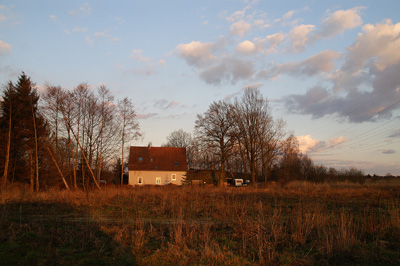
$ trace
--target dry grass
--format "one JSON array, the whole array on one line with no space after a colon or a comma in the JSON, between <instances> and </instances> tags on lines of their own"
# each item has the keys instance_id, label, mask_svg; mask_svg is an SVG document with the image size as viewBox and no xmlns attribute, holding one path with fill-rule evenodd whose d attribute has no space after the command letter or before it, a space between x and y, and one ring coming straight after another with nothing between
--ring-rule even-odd
<instances>
[{"instance_id":1,"label":"dry grass","mask_svg":"<svg viewBox=\"0 0 400 266\"><path fill-rule=\"evenodd\" d=\"M5 211L0 218L2 240L15 241L26 231L32 231L32 221L35 217L29 209L47 205L69 208L68 215L59 213L59 209L50 209L40 218L46 225L52 218L63 219L64 224L78 223L80 232L71 231L72 237L83 246L92 245L101 246L103 241L89 233L95 227L122 247L111 254L125 254L122 250L135 258L135 263L142 265L304 265L322 264L340 265L365 264L400 264L400 183L367 183L360 185L347 183L317 184L301 182L291 182L284 187L273 185L262 188L230 188L222 189L211 187L142 187L138 188L108 187L100 191L64 191L56 190L34 193L23 187L8 187L0 192L1 209L11 210L13 206L22 206L28 210ZM70 241L62 238L61 243Z\"/></svg>"}]
</instances>

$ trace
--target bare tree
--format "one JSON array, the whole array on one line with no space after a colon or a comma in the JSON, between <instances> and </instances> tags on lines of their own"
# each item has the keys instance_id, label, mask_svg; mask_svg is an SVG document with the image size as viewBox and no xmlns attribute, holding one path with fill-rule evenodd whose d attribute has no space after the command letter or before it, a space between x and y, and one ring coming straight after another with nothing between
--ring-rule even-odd
<instances>
[{"instance_id":1,"label":"bare tree","mask_svg":"<svg viewBox=\"0 0 400 266\"><path fill-rule=\"evenodd\" d=\"M39 156L38 151L38 141L36 119L36 113L32 102L31 101L32 118L33 122L34 142L35 163L35 182L36 192L40 191L39 190L39 164L38 160Z\"/></svg>"},{"instance_id":2,"label":"bare tree","mask_svg":"<svg viewBox=\"0 0 400 266\"><path fill-rule=\"evenodd\" d=\"M47 120L50 124L54 132L53 132L55 139L55 149L58 153L58 143L60 128L60 115L61 105L63 102L65 95L64 90L59 86L53 86L47 83L45 86L46 91L43 95L42 100L44 103L43 112Z\"/></svg>"},{"instance_id":3,"label":"bare tree","mask_svg":"<svg viewBox=\"0 0 400 266\"><path fill-rule=\"evenodd\" d=\"M280 162L281 182L285 183L299 178L301 167L300 153L299 148L299 144L297 139L292 132L282 143L282 154Z\"/></svg>"},{"instance_id":4,"label":"bare tree","mask_svg":"<svg viewBox=\"0 0 400 266\"><path fill-rule=\"evenodd\" d=\"M169 147L178 147L185 148L186 152L187 164L189 168L193 168L193 162L197 147L195 147L195 143L190 133L186 132L181 129L171 132L167 137L167 142L166 144L162 144L162 146Z\"/></svg>"},{"instance_id":5,"label":"bare tree","mask_svg":"<svg viewBox=\"0 0 400 266\"><path fill-rule=\"evenodd\" d=\"M106 127L108 125L112 122L114 110L114 106L113 102L114 98L111 94L111 92L103 85L98 88L98 92L100 100L101 119L100 136L99 153L97 158L98 162L97 180L99 183L102 168L103 156L104 147L103 149L103 143Z\"/></svg>"},{"instance_id":6,"label":"bare tree","mask_svg":"<svg viewBox=\"0 0 400 266\"><path fill-rule=\"evenodd\" d=\"M186 148L192 144L192 139L191 134L186 132L181 129L171 132L167 137L167 143L162 145L162 146L171 147L179 147Z\"/></svg>"},{"instance_id":7,"label":"bare tree","mask_svg":"<svg viewBox=\"0 0 400 266\"><path fill-rule=\"evenodd\" d=\"M76 116L75 114L76 124L76 137L81 140L75 140L81 144L76 146L76 153L75 151L77 161L76 166L81 165L81 173L83 187L85 184L85 178L86 170L84 157L79 158L79 146L81 146L81 154L87 152L86 137L86 132L87 128L86 127L89 119L87 114L88 110L89 101L93 98L93 93L89 89L88 83L81 83L75 88L73 93L74 95L74 102L76 106L75 108ZM73 126L71 123L69 127L72 132L73 130Z\"/></svg>"},{"instance_id":8,"label":"bare tree","mask_svg":"<svg viewBox=\"0 0 400 266\"><path fill-rule=\"evenodd\" d=\"M195 122L195 132L197 139L207 147L212 149L215 153L215 155L218 159L218 163L220 167L221 174L217 184L221 187L226 179L225 165L227 160L231 155L231 152L234 145L234 137L232 129L232 122L230 118L229 111L231 107L229 103L221 101L217 102L213 102L209 107L209 108L203 115L199 114Z\"/></svg>"},{"instance_id":9,"label":"bare tree","mask_svg":"<svg viewBox=\"0 0 400 266\"><path fill-rule=\"evenodd\" d=\"M232 107L232 114L236 132L236 137L239 143L245 158L250 168L251 176L251 181L254 183L256 179L257 161L259 160L264 142L265 136L268 135L273 124L273 120L270 111L267 99L263 97L258 89L254 88L247 88L244 93L244 94L240 100L236 99Z\"/></svg>"},{"instance_id":10,"label":"bare tree","mask_svg":"<svg viewBox=\"0 0 400 266\"><path fill-rule=\"evenodd\" d=\"M286 133L284 132L285 122L281 119L277 119L279 120L274 121L270 127L268 127L266 132L262 135L260 135L260 139L262 144L261 149L261 155L260 153L261 158L262 170L264 178L264 182L266 182L274 164L277 160L279 154L281 150L281 141L284 137Z\"/></svg>"},{"instance_id":11,"label":"bare tree","mask_svg":"<svg viewBox=\"0 0 400 266\"><path fill-rule=\"evenodd\" d=\"M136 120L136 113L134 109L134 106L131 100L126 97L118 102L118 111L121 129L121 142L122 146L121 150L121 184L123 184L123 177L124 157L124 153L125 143L131 141L131 140L140 138L142 135L140 132L140 128L138 123Z\"/></svg>"}]
</instances>

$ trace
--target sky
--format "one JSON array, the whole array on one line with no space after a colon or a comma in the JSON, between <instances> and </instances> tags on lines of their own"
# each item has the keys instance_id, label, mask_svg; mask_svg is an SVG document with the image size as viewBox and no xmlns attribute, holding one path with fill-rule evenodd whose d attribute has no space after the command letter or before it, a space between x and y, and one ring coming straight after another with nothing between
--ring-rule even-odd
<instances>
[{"instance_id":1,"label":"sky","mask_svg":"<svg viewBox=\"0 0 400 266\"><path fill-rule=\"evenodd\" d=\"M69 90L84 82L94 89L101 85L108 87L118 100L127 97L133 101L144 139L130 144L161 146L172 131L180 129L193 133L196 115L205 112L213 101L232 100L242 95L245 87L256 87L268 99L273 117L285 119L285 129L298 137L301 151L311 157L315 163L337 168L355 167L369 174L400 174L400 1L328 1L307 0L299 1L238 1L199 0L187 1L116 1L0 0L0 81L3 86L10 80L14 82L24 70L41 92L45 84L58 85Z\"/></svg>"}]
</instances>

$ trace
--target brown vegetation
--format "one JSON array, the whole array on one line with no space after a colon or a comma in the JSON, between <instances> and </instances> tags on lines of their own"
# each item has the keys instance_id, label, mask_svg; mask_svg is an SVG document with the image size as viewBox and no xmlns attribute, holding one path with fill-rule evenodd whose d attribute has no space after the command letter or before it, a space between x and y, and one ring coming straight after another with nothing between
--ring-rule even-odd
<instances>
[{"instance_id":1,"label":"brown vegetation","mask_svg":"<svg viewBox=\"0 0 400 266\"><path fill-rule=\"evenodd\" d=\"M0 220L0 242L14 245L36 230L39 239L33 240L32 252L52 254L54 247L63 246L75 240L78 244L77 250L93 247L115 259L132 255L134 263L141 265L298 265L325 264L338 265L369 264L392 265L400 263L400 182L394 181L359 184L351 183L314 184L303 182L291 182L284 186L269 184L263 188L248 187L244 188L190 187L105 187L100 191L80 191L52 190L45 192L34 193L23 187L10 186L2 190L0 196L0 207L3 211ZM89 231L95 228L113 240L106 242ZM45 243L40 242L49 232L53 236ZM63 226L71 229L64 235L60 233ZM113 243L112 252L106 253L108 249L107 243ZM50 263L52 259L43 255L42 261ZM73 255L79 253L75 250L69 251Z\"/></svg>"}]
</instances>

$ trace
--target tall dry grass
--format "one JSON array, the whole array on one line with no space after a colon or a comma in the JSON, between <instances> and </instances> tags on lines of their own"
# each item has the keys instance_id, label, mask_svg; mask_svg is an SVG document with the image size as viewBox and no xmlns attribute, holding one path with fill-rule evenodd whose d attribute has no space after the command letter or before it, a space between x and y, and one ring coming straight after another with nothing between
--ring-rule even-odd
<instances>
[{"instance_id":1,"label":"tall dry grass","mask_svg":"<svg viewBox=\"0 0 400 266\"><path fill-rule=\"evenodd\" d=\"M400 244L400 184L368 183L361 185L347 183L315 184L303 182L292 182L283 187L275 185L258 188L170 187L108 187L100 191L76 191L54 190L32 194L27 188L11 187L1 190L0 202L4 207L11 202L51 203L70 206L84 211L93 222L100 226L101 230L130 250L137 258L137 262L142 265L190 265L194 264L207 265L249 265L282 264L302 265L313 264L352 264L372 264L385 255L388 262L396 262L400 257L400 253L397 249Z\"/></svg>"}]
</instances>

